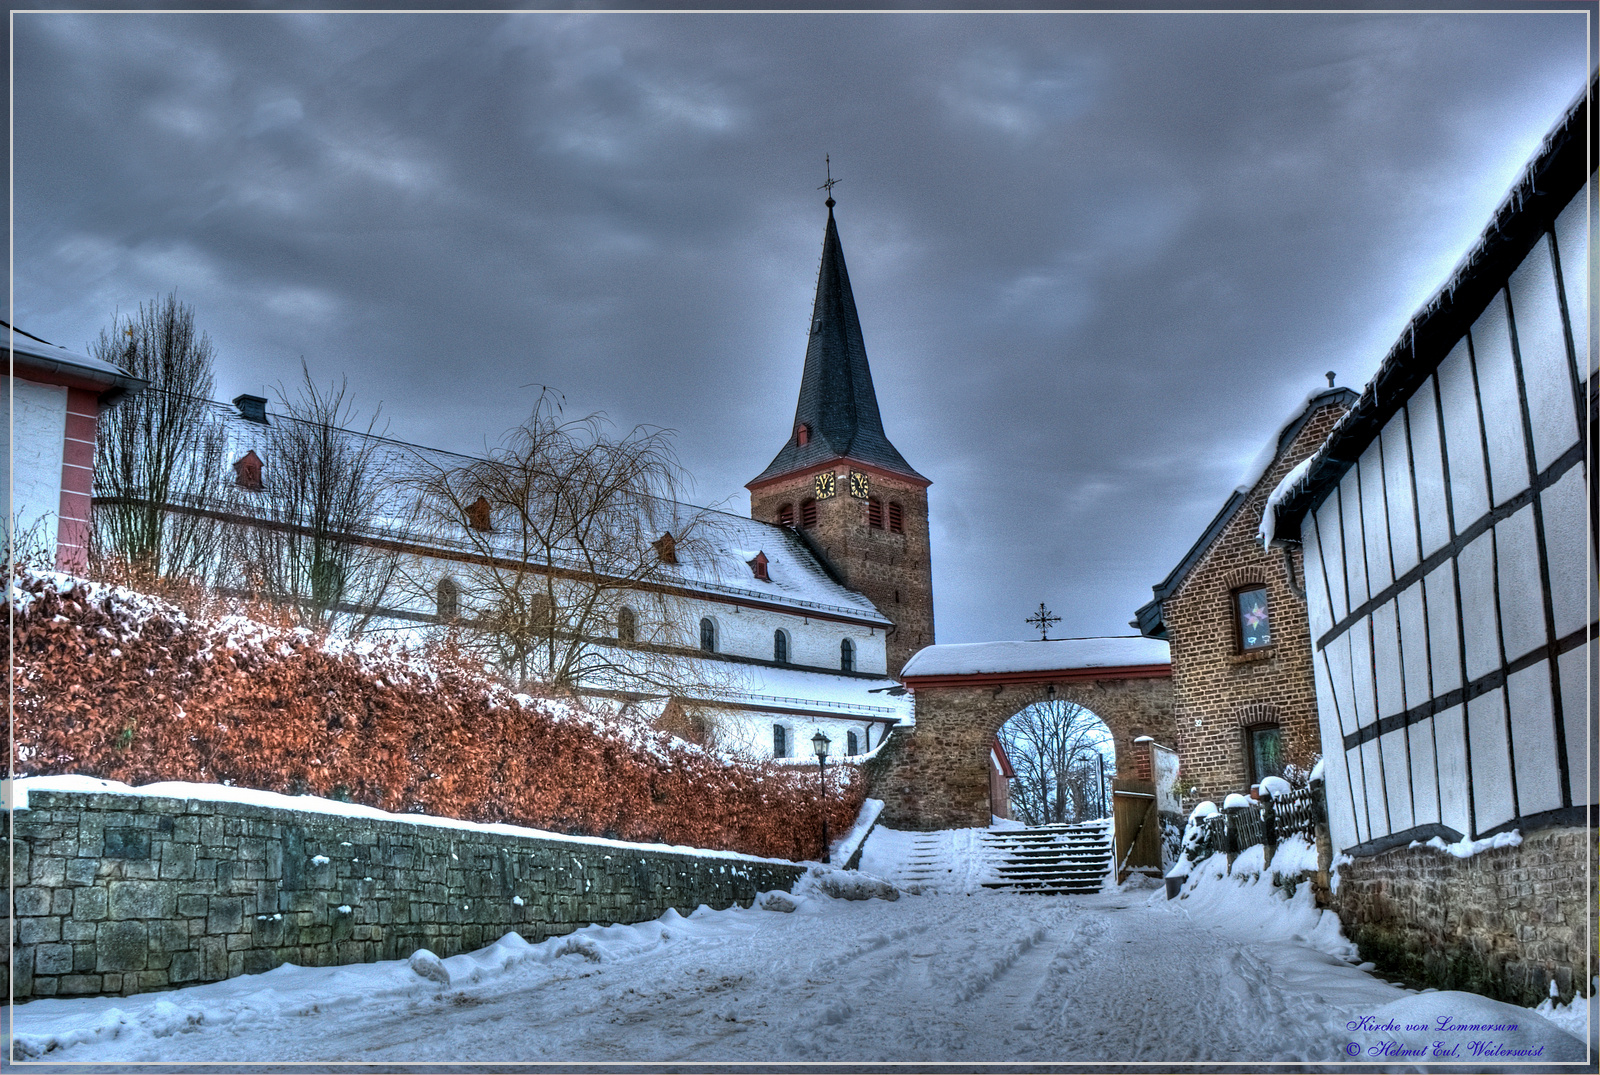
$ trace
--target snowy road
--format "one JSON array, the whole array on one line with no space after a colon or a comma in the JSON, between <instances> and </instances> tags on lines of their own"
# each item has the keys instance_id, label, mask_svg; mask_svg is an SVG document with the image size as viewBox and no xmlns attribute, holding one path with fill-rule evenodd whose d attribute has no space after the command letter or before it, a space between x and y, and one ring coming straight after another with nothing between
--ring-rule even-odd
<instances>
[{"instance_id":1,"label":"snowy road","mask_svg":"<svg viewBox=\"0 0 1600 1075\"><path fill-rule=\"evenodd\" d=\"M1531 1013L1463 994L1418 995L1358 970L1332 916L1315 910L1305 885L1289 900L1267 880L1241 886L1228 878L1172 903L1141 890L1072 898L980 892L852 901L803 894L793 912L738 908L627 926L593 927L532 946L513 934L487 949L443 960L449 983L424 978L404 961L338 968L290 968L182 990L131 997L35 1001L15 1009L18 1059L69 1065L93 1062L415 1063L522 1062L978 1063L1344 1061L1395 1036L1350 1031L1363 1016L1377 1023L1422 1003L1457 1018L1517 1018L1525 1027L1502 1043L1543 1046L1542 1060L1582 1059L1582 1042Z\"/></svg>"}]
</instances>

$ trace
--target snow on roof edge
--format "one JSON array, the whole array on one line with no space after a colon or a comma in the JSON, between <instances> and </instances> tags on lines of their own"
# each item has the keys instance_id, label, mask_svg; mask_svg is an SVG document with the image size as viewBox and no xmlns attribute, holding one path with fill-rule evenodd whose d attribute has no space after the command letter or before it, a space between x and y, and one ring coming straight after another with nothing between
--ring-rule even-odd
<instances>
[{"instance_id":1,"label":"snow on roof edge","mask_svg":"<svg viewBox=\"0 0 1600 1075\"><path fill-rule=\"evenodd\" d=\"M902 669L901 678L943 675L994 674L1072 670L1102 667L1130 667L1170 664L1170 649L1167 642L1139 636L1101 636L1069 639L948 644L930 646L918 651Z\"/></svg>"}]
</instances>

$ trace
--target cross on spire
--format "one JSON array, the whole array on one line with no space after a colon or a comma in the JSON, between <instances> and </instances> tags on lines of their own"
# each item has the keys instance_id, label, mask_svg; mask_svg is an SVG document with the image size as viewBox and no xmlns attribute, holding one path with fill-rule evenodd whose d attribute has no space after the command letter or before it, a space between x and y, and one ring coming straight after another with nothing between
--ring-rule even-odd
<instances>
[{"instance_id":1,"label":"cross on spire","mask_svg":"<svg viewBox=\"0 0 1600 1075\"><path fill-rule=\"evenodd\" d=\"M1060 617L1052 615L1042 601L1039 606L1039 611L1035 616L1027 618L1024 622L1037 627L1041 632L1041 641L1048 641L1048 630L1051 625L1060 622Z\"/></svg>"},{"instance_id":2,"label":"cross on spire","mask_svg":"<svg viewBox=\"0 0 1600 1075\"><path fill-rule=\"evenodd\" d=\"M831 194L832 187L839 181L831 179L831 161L829 155L825 154L825 166L827 178L824 184L820 185L818 189L825 189L828 193L825 203L826 207L831 210L836 203Z\"/></svg>"}]
</instances>

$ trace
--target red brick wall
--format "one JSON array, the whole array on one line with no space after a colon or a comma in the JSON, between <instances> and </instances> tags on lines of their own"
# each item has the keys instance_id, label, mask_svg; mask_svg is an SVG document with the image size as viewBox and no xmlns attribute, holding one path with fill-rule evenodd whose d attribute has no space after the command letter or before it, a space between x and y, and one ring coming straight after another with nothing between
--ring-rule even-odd
<instances>
[{"instance_id":1,"label":"red brick wall","mask_svg":"<svg viewBox=\"0 0 1600 1075\"><path fill-rule=\"evenodd\" d=\"M1248 788L1250 768L1245 730L1249 725L1276 724L1281 730L1285 762L1307 768L1320 748L1306 603L1289 588L1282 550L1263 550L1256 535L1266 500L1284 474L1319 446L1345 409L1342 403L1319 407L1277 459L1162 608L1171 648L1173 690L1180 769L1179 784L1185 806ZM1273 646L1246 654L1240 651L1235 628L1234 590L1253 583L1266 585ZM1293 551L1295 585L1303 590L1305 578L1299 550Z\"/></svg>"},{"instance_id":2,"label":"red brick wall","mask_svg":"<svg viewBox=\"0 0 1600 1075\"><path fill-rule=\"evenodd\" d=\"M96 432L99 405L96 393L78 388L69 388L64 438L64 449L58 521L56 565L59 570L80 572L86 569Z\"/></svg>"}]
</instances>

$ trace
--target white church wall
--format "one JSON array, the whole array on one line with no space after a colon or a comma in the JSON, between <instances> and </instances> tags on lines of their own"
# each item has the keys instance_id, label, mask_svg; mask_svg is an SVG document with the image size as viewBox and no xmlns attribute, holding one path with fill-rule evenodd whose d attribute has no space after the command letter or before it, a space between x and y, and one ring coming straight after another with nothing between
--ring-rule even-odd
<instances>
[{"instance_id":1,"label":"white church wall","mask_svg":"<svg viewBox=\"0 0 1600 1075\"><path fill-rule=\"evenodd\" d=\"M19 537L26 537L35 527L53 564L57 541L57 528L62 482L68 389L7 376L9 407L0 407L0 413L10 484L4 495L5 518Z\"/></svg>"}]
</instances>

